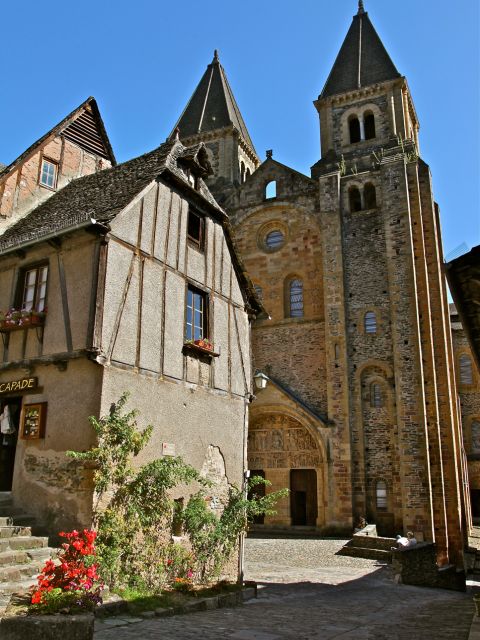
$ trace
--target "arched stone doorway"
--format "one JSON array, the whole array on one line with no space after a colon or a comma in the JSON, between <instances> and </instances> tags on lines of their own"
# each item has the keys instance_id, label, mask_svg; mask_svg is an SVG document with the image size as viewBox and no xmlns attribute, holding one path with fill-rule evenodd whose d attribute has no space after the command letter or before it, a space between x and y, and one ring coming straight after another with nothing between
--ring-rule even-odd
<instances>
[{"instance_id":1,"label":"arched stone doorway","mask_svg":"<svg viewBox=\"0 0 480 640\"><path fill-rule=\"evenodd\" d=\"M286 526L297 525L322 526L325 522L324 511L325 507L324 494L325 479L324 474L324 460L319 441L301 421L290 415L283 413L265 413L252 417L249 428L248 447L248 468L264 472L266 479L272 483L268 490L275 491L286 487L290 489L290 497L280 502L276 507L277 515L265 517L265 524Z\"/></svg>"}]
</instances>

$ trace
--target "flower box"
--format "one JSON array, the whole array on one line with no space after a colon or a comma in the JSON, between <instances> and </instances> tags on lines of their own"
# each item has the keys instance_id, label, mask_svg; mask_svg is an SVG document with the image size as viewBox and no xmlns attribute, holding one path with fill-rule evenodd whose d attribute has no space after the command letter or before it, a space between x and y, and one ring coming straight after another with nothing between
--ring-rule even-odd
<instances>
[{"instance_id":1,"label":"flower box","mask_svg":"<svg viewBox=\"0 0 480 640\"><path fill-rule=\"evenodd\" d=\"M195 341L189 340L184 343L184 350L189 351L195 353L205 354L214 357L218 357L220 354L214 351L213 344L207 339L200 339Z\"/></svg>"},{"instance_id":2,"label":"flower box","mask_svg":"<svg viewBox=\"0 0 480 640\"><path fill-rule=\"evenodd\" d=\"M13 309L6 313L0 313L0 331L7 332L33 327L39 327L44 325L46 312L36 312L18 311Z\"/></svg>"}]
</instances>

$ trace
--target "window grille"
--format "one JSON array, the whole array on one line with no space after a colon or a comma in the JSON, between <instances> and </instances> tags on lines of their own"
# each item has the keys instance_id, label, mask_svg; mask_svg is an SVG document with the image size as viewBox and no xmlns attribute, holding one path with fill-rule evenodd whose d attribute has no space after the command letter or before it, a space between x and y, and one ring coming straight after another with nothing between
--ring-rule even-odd
<instances>
[{"instance_id":1,"label":"window grille","mask_svg":"<svg viewBox=\"0 0 480 640\"><path fill-rule=\"evenodd\" d=\"M377 332L377 328L376 315L374 312L367 312L365 315L364 319L364 323L365 333L371 334L375 334Z\"/></svg>"},{"instance_id":2,"label":"window grille","mask_svg":"<svg viewBox=\"0 0 480 640\"><path fill-rule=\"evenodd\" d=\"M375 408L379 408L383 406L382 390L381 385L377 383L373 383L371 386L371 406Z\"/></svg>"},{"instance_id":3,"label":"window grille","mask_svg":"<svg viewBox=\"0 0 480 640\"><path fill-rule=\"evenodd\" d=\"M265 243L268 249L276 249L282 246L284 242L284 237L283 233L279 230L274 230L267 234L265 239Z\"/></svg>"},{"instance_id":4,"label":"window grille","mask_svg":"<svg viewBox=\"0 0 480 640\"><path fill-rule=\"evenodd\" d=\"M304 315L303 294L303 281L299 279L295 279L290 282L290 317L301 317Z\"/></svg>"}]
</instances>

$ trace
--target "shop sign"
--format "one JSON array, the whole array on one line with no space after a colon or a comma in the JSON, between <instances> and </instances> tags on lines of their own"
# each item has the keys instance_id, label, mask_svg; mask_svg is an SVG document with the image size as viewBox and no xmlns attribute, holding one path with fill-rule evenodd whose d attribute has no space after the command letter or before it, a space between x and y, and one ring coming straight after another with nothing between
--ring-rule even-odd
<instances>
[{"instance_id":1,"label":"shop sign","mask_svg":"<svg viewBox=\"0 0 480 640\"><path fill-rule=\"evenodd\" d=\"M10 393L20 391L32 390L36 388L38 384L38 379L35 377L18 380L0 383L0 394Z\"/></svg>"}]
</instances>

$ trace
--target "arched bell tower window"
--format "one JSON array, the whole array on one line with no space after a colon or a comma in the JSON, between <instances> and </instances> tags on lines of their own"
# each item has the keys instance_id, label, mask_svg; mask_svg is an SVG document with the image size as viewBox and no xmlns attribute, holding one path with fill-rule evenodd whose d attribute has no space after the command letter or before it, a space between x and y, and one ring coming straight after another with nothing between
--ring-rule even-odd
<instances>
[{"instance_id":1,"label":"arched bell tower window","mask_svg":"<svg viewBox=\"0 0 480 640\"><path fill-rule=\"evenodd\" d=\"M351 144L359 142L361 140L360 123L358 118L355 114L349 117L348 123L349 125L350 142Z\"/></svg>"},{"instance_id":2,"label":"arched bell tower window","mask_svg":"<svg viewBox=\"0 0 480 640\"><path fill-rule=\"evenodd\" d=\"M367 183L364 188L364 200L366 209L371 209L376 208L377 204L376 199L376 190L374 185L370 183Z\"/></svg>"},{"instance_id":3,"label":"arched bell tower window","mask_svg":"<svg viewBox=\"0 0 480 640\"><path fill-rule=\"evenodd\" d=\"M276 198L276 182L275 180L268 182L265 188L265 198L267 199Z\"/></svg>"},{"instance_id":4,"label":"arched bell tower window","mask_svg":"<svg viewBox=\"0 0 480 640\"><path fill-rule=\"evenodd\" d=\"M382 510L386 510L388 505L387 500L387 486L385 481L378 481L376 484L376 505L377 509Z\"/></svg>"},{"instance_id":5,"label":"arched bell tower window","mask_svg":"<svg viewBox=\"0 0 480 640\"><path fill-rule=\"evenodd\" d=\"M246 170L246 175L245 173L246 180L251 174L250 169L248 168Z\"/></svg>"},{"instance_id":6,"label":"arched bell tower window","mask_svg":"<svg viewBox=\"0 0 480 640\"><path fill-rule=\"evenodd\" d=\"M304 313L303 285L303 281L297 277L288 281L287 294L288 295L287 302L287 316L292 317L303 317Z\"/></svg>"},{"instance_id":7,"label":"arched bell tower window","mask_svg":"<svg viewBox=\"0 0 480 640\"><path fill-rule=\"evenodd\" d=\"M364 325L365 333L370 334L374 334L377 332L377 328L376 313L370 311L365 314L364 319Z\"/></svg>"},{"instance_id":8,"label":"arched bell tower window","mask_svg":"<svg viewBox=\"0 0 480 640\"><path fill-rule=\"evenodd\" d=\"M360 190L356 187L351 187L349 190L349 198L350 212L357 212L362 210L362 206Z\"/></svg>"},{"instance_id":9,"label":"arched bell tower window","mask_svg":"<svg viewBox=\"0 0 480 640\"><path fill-rule=\"evenodd\" d=\"M367 140L372 139L376 137L375 120L374 114L370 111L364 113L364 123L365 139Z\"/></svg>"}]
</instances>

